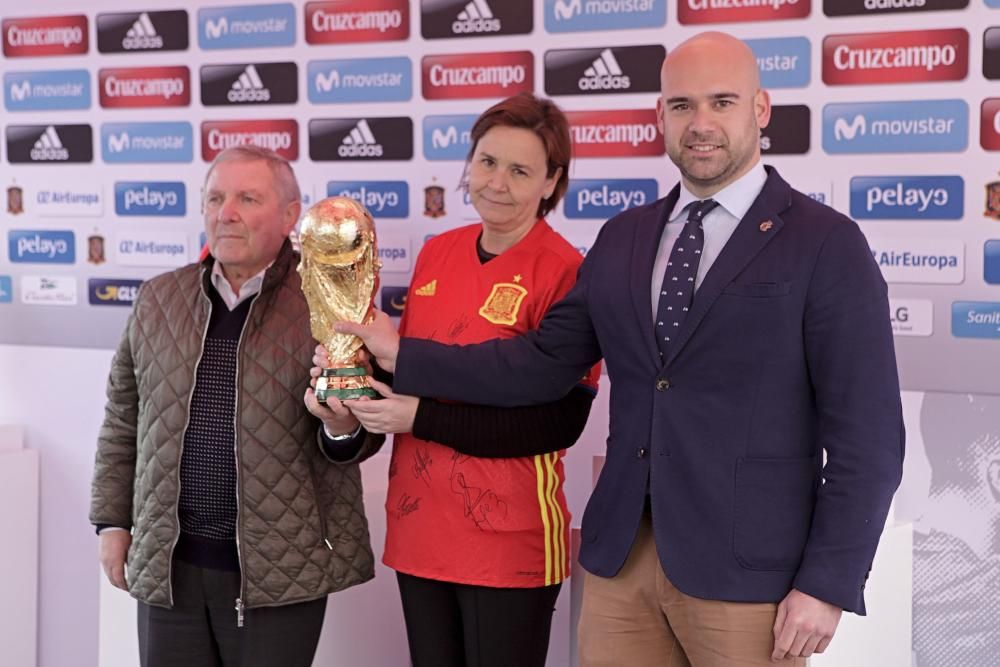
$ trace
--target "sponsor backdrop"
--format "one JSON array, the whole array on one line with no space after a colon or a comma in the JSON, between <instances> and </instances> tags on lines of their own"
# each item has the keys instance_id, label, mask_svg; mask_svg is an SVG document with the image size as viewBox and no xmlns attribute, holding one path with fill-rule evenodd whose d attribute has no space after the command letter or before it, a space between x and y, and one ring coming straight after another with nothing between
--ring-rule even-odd
<instances>
[{"instance_id":1,"label":"sponsor backdrop","mask_svg":"<svg viewBox=\"0 0 1000 667\"><path fill-rule=\"evenodd\" d=\"M775 105L771 124L760 137L765 158L799 189L857 219L890 286L891 310L904 390L1000 394L1000 0L351 0L233 4L224 0L200 4L149 0L125 11L113 0L91 2L83 13L69 0L51 0L38 10L2 11L3 136L0 143L0 218L5 250L0 257L0 344L112 349L142 280L194 260L203 241L199 194L207 163L225 147L251 142L274 149L294 162L307 205L329 195L349 195L366 204L377 220L383 274L377 305L395 317L402 313L414 258L428 237L477 219L459 185L472 122L487 105L522 90L550 96L569 112L575 156L567 198L549 219L584 255L607 217L664 195L678 176L665 157L654 114L659 62L678 42L704 29L726 30L748 40ZM553 642L557 665L570 659L570 639L558 623ZM591 483L570 480L571 505L578 516ZM600 452L603 424L597 424L585 448ZM592 423L605 419L601 402Z\"/></svg>"}]
</instances>

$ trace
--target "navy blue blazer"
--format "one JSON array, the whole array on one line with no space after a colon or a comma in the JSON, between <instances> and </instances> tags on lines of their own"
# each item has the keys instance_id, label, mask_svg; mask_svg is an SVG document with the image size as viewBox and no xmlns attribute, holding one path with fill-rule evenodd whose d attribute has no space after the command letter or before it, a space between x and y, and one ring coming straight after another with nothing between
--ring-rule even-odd
<instances>
[{"instance_id":1,"label":"navy blue blazer","mask_svg":"<svg viewBox=\"0 0 1000 667\"><path fill-rule=\"evenodd\" d=\"M904 434L886 286L864 237L855 222L793 189L770 167L766 184L703 280L668 359L661 363L655 342L650 291L655 254L666 219L677 200L679 189L649 205L624 212L604 225L581 268L577 284L563 300L553 306L536 331L517 338L455 348L414 338L402 340L393 383L397 392L508 407L553 400L565 394L601 356L610 377L610 429L605 466L583 515L580 562L589 572L609 578L617 573L627 558L643 512L648 479L655 539L662 568L676 588L698 598L754 602L779 602L792 587L855 613L865 614L863 590L891 500L901 478Z\"/></svg>"}]
</instances>

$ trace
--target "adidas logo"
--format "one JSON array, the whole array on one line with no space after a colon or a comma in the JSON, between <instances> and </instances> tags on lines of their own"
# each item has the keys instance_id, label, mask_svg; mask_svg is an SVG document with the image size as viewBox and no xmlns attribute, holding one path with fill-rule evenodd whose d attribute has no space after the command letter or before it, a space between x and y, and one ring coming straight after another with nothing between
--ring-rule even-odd
<instances>
[{"instance_id":1,"label":"adidas logo","mask_svg":"<svg viewBox=\"0 0 1000 667\"><path fill-rule=\"evenodd\" d=\"M415 295L422 296L434 296L436 292L437 280L435 279L415 290Z\"/></svg>"},{"instance_id":2,"label":"adidas logo","mask_svg":"<svg viewBox=\"0 0 1000 667\"><path fill-rule=\"evenodd\" d=\"M122 43L122 47L127 50L148 49L159 49L163 47L163 39L157 33L148 14L144 11L137 19L127 33Z\"/></svg>"},{"instance_id":3,"label":"adidas logo","mask_svg":"<svg viewBox=\"0 0 1000 667\"><path fill-rule=\"evenodd\" d=\"M69 159L69 151L63 146L54 126L49 125L35 143L30 153L31 159L37 161L64 161Z\"/></svg>"},{"instance_id":4,"label":"adidas logo","mask_svg":"<svg viewBox=\"0 0 1000 667\"><path fill-rule=\"evenodd\" d=\"M270 91L264 85L254 65L250 63L233 84L226 97L232 103L255 102L268 102L271 97Z\"/></svg>"},{"instance_id":5,"label":"adidas logo","mask_svg":"<svg viewBox=\"0 0 1000 667\"><path fill-rule=\"evenodd\" d=\"M341 145L338 149L338 156L343 157L381 157L383 153L383 148L376 140L366 120L362 118L343 140Z\"/></svg>"},{"instance_id":6,"label":"adidas logo","mask_svg":"<svg viewBox=\"0 0 1000 667\"><path fill-rule=\"evenodd\" d=\"M594 60L591 66L586 69L583 76L578 80L578 85L581 90L624 90L630 88L630 78L624 74L611 49L602 50L598 58Z\"/></svg>"},{"instance_id":7,"label":"adidas logo","mask_svg":"<svg viewBox=\"0 0 1000 667\"><path fill-rule=\"evenodd\" d=\"M496 32L500 31L502 27L501 20L495 17L486 0L471 0L459 14L452 24L452 31L456 34L470 34Z\"/></svg>"}]
</instances>

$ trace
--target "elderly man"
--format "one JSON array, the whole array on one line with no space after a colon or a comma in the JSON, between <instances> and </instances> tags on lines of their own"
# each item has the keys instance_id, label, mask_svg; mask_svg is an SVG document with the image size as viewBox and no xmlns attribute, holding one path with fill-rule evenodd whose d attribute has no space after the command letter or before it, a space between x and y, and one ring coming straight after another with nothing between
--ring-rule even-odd
<instances>
[{"instance_id":1,"label":"elderly man","mask_svg":"<svg viewBox=\"0 0 1000 667\"><path fill-rule=\"evenodd\" d=\"M384 316L369 327L337 325L363 337L383 368L395 369L394 392L504 406L554 400L563 394L603 355L611 381L610 431L606 463L583 517L580 562L587 571L580 625L580 663L589 666L666 665L704 667L797 664L828 646L843 610L864 614L863 590L892 497L901 477L903 426L886 287L857 224L795 190L760 159L759 131L770 121L770 100L761 87L754 55L743 41L712 31L678 44L663 63L657 112L667 154L681 172L681 182L662 200L620 214L605 225L584 261L576 287L549 311L538 329L521 337L458 349L423 340L397 339Z\"/></svg>"},{"instance_id":2,"label":"elderly man","mask_svg":"<svg viewBox=\"0 0 1000 667\"><path fill-rule=\"evenodd\" d=\"M101 564L110 582L137 597L141 665L311 665L322 626L327 595L372 578L373 564L357 463L376 451L384 436L368 435L340 402L308 412L302 398L310 398L310 367L315 341L311 338L308 311L296 269L298 257L287 238L300 214L300 191L289 163L275 153L249 146L223 150L210 166L203 191L203 214L211 255L204 261L158 276L142 286L111 367L105 418L98 441L90 520L98 527Z\"/></svg>"}]
</instances>

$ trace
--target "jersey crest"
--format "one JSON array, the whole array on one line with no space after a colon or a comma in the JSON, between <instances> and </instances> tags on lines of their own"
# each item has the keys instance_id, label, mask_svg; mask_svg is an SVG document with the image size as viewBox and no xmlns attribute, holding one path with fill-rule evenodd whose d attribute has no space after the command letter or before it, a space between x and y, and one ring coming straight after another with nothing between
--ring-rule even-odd
<instances>
[{"instance_id":1,"label":"jersey crest","mask_svg":"<svg viewBox=\"0 0 1000 667\"><path fill-rule=\"evenodd\" d=\"M491 292L483 306L478 311L480 315L493 324L504 325L512 325L516 323L520 307L527 293L526 289L517 283L495 283L492 288Z\"/></svg>"}]
</instances>

